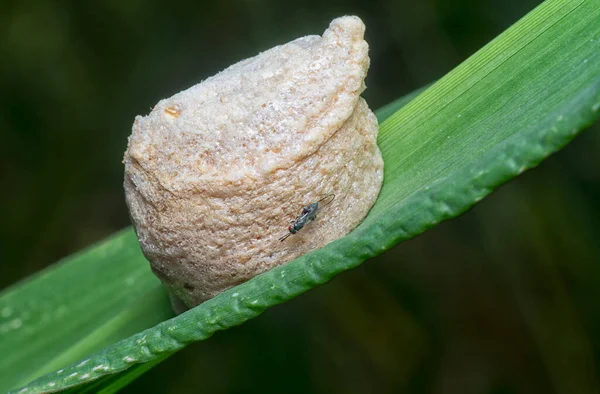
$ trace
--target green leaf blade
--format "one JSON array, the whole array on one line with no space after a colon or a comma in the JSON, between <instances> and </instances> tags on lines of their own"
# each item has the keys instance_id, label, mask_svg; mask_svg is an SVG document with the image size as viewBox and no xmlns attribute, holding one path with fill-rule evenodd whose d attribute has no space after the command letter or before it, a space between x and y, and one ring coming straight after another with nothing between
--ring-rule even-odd
<instances>
[{"instance_id":1,"label":"green leaf blade","mask_svg":"<svg viewBox=\"0 0 600 394\"><path fill-rule=\"evenodd\" d=\"M0 337L0 372L0 390L5 391L17 385L23 385L35 378L58 369L106 346L173 316L169 310L167 294L160 283L151 273L137 245L135 234L130 229L119 233L100 244L68 258L59 264L5 290L0 295L1 326Z\"/></svg>"}]
</instances>

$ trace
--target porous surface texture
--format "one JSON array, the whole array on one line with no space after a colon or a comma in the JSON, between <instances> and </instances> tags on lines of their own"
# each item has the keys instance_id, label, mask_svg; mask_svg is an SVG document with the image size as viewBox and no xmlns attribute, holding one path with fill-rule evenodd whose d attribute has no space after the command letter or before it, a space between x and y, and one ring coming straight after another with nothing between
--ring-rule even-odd
<instances>
[{"instance_id":1,"label":"porous surface texture","mask_svg":"<svg viewBox=\"0 0 600 394\"><path fill-rule=\"evenodd\" d=\"M365 88L364 81L369 64L368 46L364 39L364 25L358 17L343 17L334 20L322 36L303 37L240 62L203 82L158 103L148 115L136 117L124 160L126 201L143 251L155 273L175 296L188 307L192 307L273 267L287 262L347 234L360 223L376 200L383 180L383 162L376 141L378 127L376 118L360 95ZM334 201L321 207L315 220L283 242L278 241L305 206L330 194L336 195Z\"/></svg>"}]
</instances>

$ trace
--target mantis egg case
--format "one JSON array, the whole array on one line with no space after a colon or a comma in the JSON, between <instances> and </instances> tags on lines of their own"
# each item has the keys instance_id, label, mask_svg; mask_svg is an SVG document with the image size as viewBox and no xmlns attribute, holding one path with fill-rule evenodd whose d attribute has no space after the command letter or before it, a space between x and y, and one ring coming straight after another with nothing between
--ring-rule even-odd
<instances>
[{"instance_id":1,"label":"mantis egg case","mask_svg":"<svg viewBox=\"0 0 600 394\"><path fill-rule=\"evenodd\" d=\"M363 39L365 26L358 17L346 16L333 20L322 36L303 37L237 63L203 82L159 102L148 115L136 117L124 159L126 199L142 250L154 271L175 298L188 307L192 307L273 267L287 262L347 234L362 221L377 198L383 179L383 162L376 142L378 127L376 118L360 95L365 88L364 80L369 66L368 45ZM337 196L311 223L285 242L278 241L298 210L328 194Z\"/></svg>"}]
</instances>

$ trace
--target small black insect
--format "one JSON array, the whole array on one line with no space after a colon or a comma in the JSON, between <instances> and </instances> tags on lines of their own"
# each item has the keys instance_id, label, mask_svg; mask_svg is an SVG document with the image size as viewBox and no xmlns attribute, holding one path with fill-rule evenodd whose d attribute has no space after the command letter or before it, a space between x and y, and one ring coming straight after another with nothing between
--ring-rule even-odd
<instances>
[{"instance_id":1,"label":"small black insect","mask_svg":"<svg viewBox=\"0 0 600 394\"><path fill-rule=\"evenodd\" d=\"M283 236L279 239L281 242L288 238L290 235L295 234L300 230L308 223L312 221L316 218L317 212L320 206L324 206L330 204L335 198L335 194L329 194L323 198L318 201L311 204L303 207L300 216L297 217L288 228L289 233ZM331 199L327 202L322 204L320 203L328 199Z\"/></svg>"}]
</instances>

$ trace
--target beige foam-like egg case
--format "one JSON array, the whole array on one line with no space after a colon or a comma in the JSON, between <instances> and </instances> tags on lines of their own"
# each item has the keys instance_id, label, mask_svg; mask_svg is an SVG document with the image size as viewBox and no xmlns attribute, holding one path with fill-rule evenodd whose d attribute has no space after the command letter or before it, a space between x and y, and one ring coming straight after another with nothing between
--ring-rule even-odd
<instances>
[{"instance_id":1,"label":"beige foam-like egg case","mask_svg":"<svg viewBox=\"0 0 600 394\"><path fill-rule=\"evenodd\" d=\"M361 96L369 63L368 46L364 39L364 25L358 17L343 17L334 20L322 36L303 37L240 62L203 82L158 103L149 115L136 118L125 156L125 192L133 223L143 251L154 271L173 295L188 307L194 306L277 265L287 262L346 234L360 223L376 200L383 180L383 163L376 141L378 127L376 118ZM330 194L336 195L333 202L321 208L315 220L283 242L278 241L303 207Z\"/></svg>"}]
</instances>

